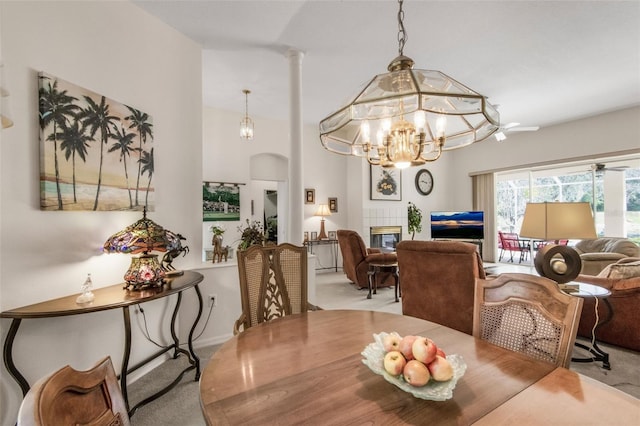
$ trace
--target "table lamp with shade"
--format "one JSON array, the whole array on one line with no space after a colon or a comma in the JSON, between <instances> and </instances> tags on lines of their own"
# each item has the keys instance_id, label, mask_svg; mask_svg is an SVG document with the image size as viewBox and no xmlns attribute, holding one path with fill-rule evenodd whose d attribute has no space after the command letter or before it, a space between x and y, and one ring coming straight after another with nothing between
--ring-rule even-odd
<instances>
[{"instance_id":1,"label":"table lamp with shade","mask_svg":"<svg viewBox=\"0 0 640 426\"><path fill-rule=\"evenodd\" d=\"M597 236L590 204L586 202L544 202L542 203L528 203L526 208L520 233L520 237L538 239L545 241L555 241L563 239L591 239ZM582 263L580 256L573 248L565 245L547 244L539 249L534 261L534 265L539 275L553 280L562 285L575 279L581 271Z\"/></svg>"},{"instance_id":2,"label":"table lamp with shade","mask_svg":"<svg viewBox=\"0 0 640 426\"><path fill-rule=\"evenodd\" d=\"M125 288L131 288L135 290L151 286L162 286L166 272L158 260L158 255L149 253L153 251L165 252L170 244L164 228L146 217L146 207L143 212L143 218L108 238L103 247L104 252L113 253L142 254L132 258L130 266L124 276L126 284Z\"/></svg>"},{"instance_id":3,"label":"table lamp with shade","mask_svg":"<svg viewBox=\"0 0 640 426\"><path fill-rule=\"evenodd\" d=\"M328 237L325 231L325 221L324 217L326 216L330 216L331 214L328 205L324 204L320 204L316 212L315 211L315 216L320 216L321 218L321 225L320 232L318 236L318 240L328 239Z\"/></svg>"}]
</instances>

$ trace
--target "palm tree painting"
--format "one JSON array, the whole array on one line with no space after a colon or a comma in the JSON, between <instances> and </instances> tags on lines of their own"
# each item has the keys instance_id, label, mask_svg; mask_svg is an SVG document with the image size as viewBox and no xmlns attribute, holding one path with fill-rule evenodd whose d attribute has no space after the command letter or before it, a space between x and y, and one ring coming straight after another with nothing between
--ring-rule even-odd
<instances>
[{"instance_id":1,"label":"palm tree painting","mask_svg":"<svg viewBox=\"0 0 640 426\"><path fill-rule=\"evenodd\" d=\"M154 188L151 181L154 172L153 145L153 125L151 116L134 108L45 73L39 73L39 114L41 133L41 160L40 189L42 210L92 210L96 211L129 210L142 210L145 205L150 212L154 210Z\"/></svg>"}]
</instances>

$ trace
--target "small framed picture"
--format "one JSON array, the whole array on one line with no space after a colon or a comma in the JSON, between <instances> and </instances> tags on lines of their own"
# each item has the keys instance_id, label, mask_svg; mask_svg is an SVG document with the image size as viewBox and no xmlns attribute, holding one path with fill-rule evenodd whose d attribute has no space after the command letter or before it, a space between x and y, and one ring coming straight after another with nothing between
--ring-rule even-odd
<instances>
[{"instance_id":1,"label":"small framed picture","mask_svg":"<svg viewBox=\"0 0 640 426\"><path fill-rule=\"evenodd\" d=\"M313 189L305 189L305 204L314 204L315 202L315 190Z\"/></svg>"},{"instance_id":2,"label":"small framed picture","mask_svg":"<svg viewBox=\"0 0 640 426\"><path fill-rule=\"evenodd\" d=\"M329 230L328 235L329 240L336 240L337 238L336 231L330 231Z\"/></svg>"},{"instance_id":3,"label":"small framed picture","mask_svg":"<svg viewBox=\"0 0 640 426\"><path fill-rule=\"evenodd\" d=\"M401 190L402 185L401 182L402 175L400 169L390 168L386 169L380 166L374 165L370 165L370 200L402 201Z\"/></svg>"},{"instance_id":4,"label":"small framed picture","mask_svg":"<svg viewBox=\"0 0 640 426\"><path fill-rule=\"evenodd\" d=\"M334 197L330 197L329 199L328 197L328 204L330 212L334 213L338 213L337 198Z\"/></svg>"},{"instance_id":5,"label":"small framed picture","mask_svg":"<svg viewBox=\"0 0 640 426\"><path fill-rule=\"evenodd\" d=\"M304 233L304 240L302 241L307 242L309 239L309 233L310 232L306 231Z\"/></svg>"},{"instance_id":6,"label":"small framed picture","mask_svg":"<svg viewBox=\"0 0 640 426\"><path fill-rule=\"evenodd\" d=\"M312 241L316 241L318 239L318 235L317 232L313 231L311 233L311 239Z\"/></svg>"}]
</instances>

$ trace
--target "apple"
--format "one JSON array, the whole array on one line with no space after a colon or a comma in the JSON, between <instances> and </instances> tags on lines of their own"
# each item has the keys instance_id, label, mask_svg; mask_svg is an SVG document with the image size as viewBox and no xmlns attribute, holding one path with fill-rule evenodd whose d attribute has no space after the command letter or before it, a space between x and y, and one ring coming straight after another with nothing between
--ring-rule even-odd
<instances>
[{"instance_id":1,"label":"apple","mask_svg":"<svg viewBox=\"0 0 640 426\"><path fill-rule=\"evenodd\" d=\"M386 353L384 357L384 367L386 372L393 376L398 376L403 373L403 370L406 364L406 361L402 353L394 350Z\"/></svg>"},{"instance_id":2,"label":"apple","mask_svg":"<svg viewBox=\"0 0 640 426\"><path fill-rule=\"evenodd\" d=\"M437 348L436 354L441 357L446 358L446 355L444 351L439 347L437 347Z\"/></svg>"},{"instance_id":3,"label":"apple","mask_svg":"<svg viewBox=\"0 0 640 426\"><path fill-rule=\"evenodd\" d=\"M383 347L385 351L386 352L395 351L399 350L400 344L400 343L402 339L397 333L392 333L385 335L383 338Z\"/></svg>"},{"instance_id":4,"label":"apple","mask_svg":"<svg viewBox=\"0 0 640 426\"><path fill-rule=\"evenodd\" d=\"M413 386L419 387L423 386L427 384L430 378L430 374L429 370L426 365L419 361L415 360L411 360L406 363L403 370L403 374L404 380L408 383Z\"/></svg>"},{"instance_id":5,"label":"apple","mask_svg":"<svg viewBox=\"0 0 640 426\"><path fill-rule=\"evenodd\" d=\"M432 362L427 365L429 371L434 380L439 381L446 381L450 380L453 376L453 369L451 365L447 359L441 356L437 356Z\"/></svg>"},{"instance_id":6,"label":"apple","mask_svg":"<svg viewBox=\"0 0 640 426\"><path fill-rule=\"evenodd\" d=\"M430 339L425 337L419 337L412 343L412 350L414 358L419 361L425 364L425 365L431 363L435 359L437 351L437 347L434 342Z\"/></svg>"},{"instance_id":7,"label":"apple","mask_svg":"<svg viewBox=\"0 0 640 426\"><path fill-rule=\"evenodd\" d=\"M400 344L399 350L404 356L407 361L415 359L412 350L412 346L415 340L418 339L418 336L412 335L407 335L402 338Z\"/></svg>"}]
</instances>

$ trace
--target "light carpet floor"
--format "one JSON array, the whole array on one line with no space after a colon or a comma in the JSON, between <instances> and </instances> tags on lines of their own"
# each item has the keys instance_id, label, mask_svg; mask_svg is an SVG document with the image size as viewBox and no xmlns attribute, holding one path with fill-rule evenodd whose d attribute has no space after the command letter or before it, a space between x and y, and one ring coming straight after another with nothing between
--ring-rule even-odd
<instances>
[{"instance_id":1,"label":"light carpet floor","mask_svg":"<svg viewBox=\"0 0 640 426\"><path fill-rule=\"evenodd\" d=\"M131 419L132 426L152 426L165 425L198 426L205 424L201 412L199 400L199 388L192 371L187 373L175 388L165 395L138 410ZM394 288L383 288L371 299L366 299L367 291L358 289L348 281L341 271L318 274L316 281L316 303L324 309L351 309L380 311L401 314L401 302L394 302ZM604 344L600 344L601 348L610 353L611 370L604 370L599 363L571 363L571 369L617 388L640 399L640 353L630 351ZM134 404L148 395L170 383L187 364L184 355L176 360L172 360L155 369L129 386L129 400ZM203 369L218 346L196 348ZM577 348L573 356L584 356L585 352Z\"/></svg>"}]
</instances>

